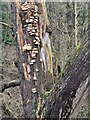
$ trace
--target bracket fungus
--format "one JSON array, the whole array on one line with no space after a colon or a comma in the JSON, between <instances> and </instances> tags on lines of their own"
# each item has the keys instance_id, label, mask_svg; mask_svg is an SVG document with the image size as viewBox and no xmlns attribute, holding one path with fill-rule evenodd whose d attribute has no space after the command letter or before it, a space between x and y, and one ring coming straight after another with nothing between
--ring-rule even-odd
<instances>
[{"instance_id":1,"label":"bracket fungus","mask_svg":"<svg viewBox=\"0 0 90 120\"><path fill-rule=\"evenodd\" d=\"M37 32L35 33L36 37L39 37L39 33Z\"/></svg>"},{"instance_id":2,"label":"bracket fungus","mask_svg":"<svg viewBox=\"0 0 90 120\"><path fill-rule=\"evenodd\" d=\"M30 32L28 33L32 36L36 34L35 33Z\"/></svg>"},{"instance_id":3,"label":"bracket fungus","mask_svg":"<svg viewBox=\"0 0 90 120\"><path fill-rule=\"evenodd\" d=\"M31 29L33 30L31 32L35 33L36 32L35 29Z\"/></svg>"},{"instance_id":4,"label":"bracket fungus","mask_svg":"<svg viewBox=\"0 0 90 120\"><path fill-rule=\"evenodd\" d=\"M37 80L36 73L34 71L34 75L33 80Z\"/></svg>"},{"instance_id":5,"label":"bracket fungus","mask_svg":"<svg viewBox=\"0 0 90 120\"><path fill-rule=\"evenodd\" d=\"M35 39L39 41L40 41L40 38L36 36Z\"/></svg>"},{"instance_id":6,"label":"bracket fungus","mask_svg":"<svg viewBox=\"0 0 90 120\"><path fill-rule=\"evenodd\" d=\"M25 27L27 27L26 23L24 26Z\"/></svg>"},{"instance_id":7,"label":"bracket fungus","mask_svg":"<svg viewBox=\"0 0 90 120\"><path fill-rule=\"evenodd\" d=\"M34 16L30 16L30 19L34 19Z\"/></svg>"},{"instance_id":8,"label":"bracket fungus","mask_svg":"<svg viewBox=\"0 0 90 120\"><path fill-rule=\"evenodd\" d=\"M34 23L37 24L37 21L34 20Z\"/></svg>"},{"instance_id":9,"label":"bracket fungus","mask_svg":"<svg viewBox=\"0 0 90 120\"><path fill-rule=\"evenodd\" d=\"M33 65L32 61L30 64L31 65Z\"/></svg>"},{"instance_id":10,"label":"bracket fungus","mask_svg":"<svg viewBox=\"0 0 90 120\"><path fill-rule=\"evenodd\" d=\"M38 50L32 50L32 53L38 53Z\"/></svg>"},{"instance_id":11,"label":"bracket fungus","mask_svg":"<svg viewBox=\"0 0 90 120\"><path fill-rule=\"evenodd\" d=\"M31 58L36 58L36 54L34 53L33 52L31 56L33 57Z\"/></svg>"},{"instance_id":12,"label":"bracket fungus","mask_svg":"<svg viewBox=\"0 0 90 120\"><path fill-rule=\"evenodd\" d=\"M38 18L39 17L38 13L35 13L34 16Z\"/></svg>"},{"instance_id":13,"label":"bracket fungus","mask_svg":"<svg viewBox=\"0 0 90 120\"><path fill-rule=\"evenodd\" d=\"M33 19L26 19L26 23L30 23L33 22Z\"/></svg>"},{"instance_id":14,"label":"bracket fungus","mask_svg":"<svg viewBox=\"0 0 90 120\"><path fill-rule=\"evenodd\" d=\"M34 44L36 41L37 40L33 40Z\"/></svg>"},{"instance_id":15,"label":"bracket fungus","mask_svg":"<svg viewBox=\"0 0 90 120\"><path fill-rule=\"evenodd\" d=\"M42 58L40 58L40 62L43 62Z\"/></svg>"},{"instance_id":16,"label":"bracket fungus","mask_svg":"<svg viewBox=\"0 0 90 120\"><path fill-rule=\"evenodd\" d=\"M22 47L23 51L30 51L32 48L33 47L29 44L26 44Z\"/></svg>"},{"instance_id":17,"label":"bracket fungus","mask_svg":"<svg viewBox=\"0 0 90 120\"><path fill-rule=\"evenodd\" d=\"M31 63L35 63L36 61L37 60L33 59L32 58Z\"/></svg>"},{"instance_id":18,"label":"bracket fungus","mask_svg":"<svg viewBox=\"0 0 90 120\"><path fill-rule=\"evenodd\" d=\"M33 19L37 22L38 22L38 19Z\"/></svg>"},{"instance_id":19,"label":"bracket fungus","mask_svg":"<svg viewBox=\"0 0 90 120\"><path fill-rule=\"evenodd\" d=\"M37 93L37 92L36 88L32 88L32 93Z\"/></svg>"},{"instance_id":20,"label":"bracket fungus","mask_svg":"<svg viewBox=\"0 0 90 120\"><path fill-rule=\"evenodd\" d=\"M23 10L27 10L31 7L30 6L26 1L25 3L21 5L21 9Z\"/></svg>"},{"instance_id":21,"label":"bracket fungus","mask_svg":"<svg viewBox=\"0 0 90 120\"><path fill-rule=\"evenodd\" d=\"M36 67L36 72L40 72L39 71Z\"/></svg>"},{"instance_id":22,"label":"bracket fungus","mask_svg":"<svg viewBox=\"0 0 90 120\"><path fill-rule=\"evenodd\" d=\"M35 45L39 45L41 44L37 41L36 40Z\"/></svg>"},{"instance_id":23,"label":"bracket fungus","mask_svg":"<svg viewBox=\"0 0 90 120\"><path fill-rule=\"evenodd\" d=\"M35 51L39 50L37 48L33 48L34 52Z\"/></svg>"}]
</instances>

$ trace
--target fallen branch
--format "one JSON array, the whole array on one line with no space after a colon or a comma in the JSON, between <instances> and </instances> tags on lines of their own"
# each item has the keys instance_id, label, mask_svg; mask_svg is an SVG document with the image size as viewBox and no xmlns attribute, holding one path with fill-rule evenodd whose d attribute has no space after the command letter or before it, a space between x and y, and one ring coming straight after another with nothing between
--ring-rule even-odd
<instances>
[{"instance_id":1,"label":"fallen branch","mask_svg":"<svg viewBox=\"0 0 90 120\"><path fill-rule=\"evenodd\" d=\"M6 23L0 21L0 25L1 24L10 28L11 29L14 27L10 26Z\"/></svg>"},{"instance_id":2,"label":"fallen branch","mask_svg":"<svg viewBox=\"0 0 90 120\"><path fill-rule=\"evenodd\" d=\"M2 84L0 87L0 91L2 94L5 90L6 89L13 87L20 86L20 83L22 83L18 80L14 80L14 81L7 83Z\"/></svg>"}]
</instances>

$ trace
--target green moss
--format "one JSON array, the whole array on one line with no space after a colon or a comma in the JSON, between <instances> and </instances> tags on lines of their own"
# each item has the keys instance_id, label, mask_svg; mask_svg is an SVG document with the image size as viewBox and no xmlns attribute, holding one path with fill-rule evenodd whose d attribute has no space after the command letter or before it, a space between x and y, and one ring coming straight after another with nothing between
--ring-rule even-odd
<instances>
[{"instance_id":1,"label":"green moss","mask_svg":"<svg viewBox=\"0 0 90 120\"><path fill-rule=\"evenodd\" d=\"M59 75L59 77L62 77L64 73L64 70L62 68Z\"/></svg>"},{"instance_id":2,"label":"green moss","mask_svg":"<svg viewBox=\"0 0 90 120\"><path fill-rule=\"evenodd\" d=\"M75 56L78 56L79 49L81 48L81 43L79 41L75 48Z\"/></svg>"},{"instance_id":3,"label":"green moss","mask_svg":"<svg viewBox=\"0 0 90 120\"><path fill-rule=\"evenodd\" d=\"M79 41L78 44L76 46L76 50L79 50L81 46L81 43Z\"/></svg>"},{"instance_id":4,"label":"green moss","mask_svg":"<svg viewBox=\"0 0 90 120\"><path fill-rule=\"evenodd\" d=\"M52 88L50 91L46 91L44 94L45 97L48 97L52 91Z\"/></svg>"}]
</instances>

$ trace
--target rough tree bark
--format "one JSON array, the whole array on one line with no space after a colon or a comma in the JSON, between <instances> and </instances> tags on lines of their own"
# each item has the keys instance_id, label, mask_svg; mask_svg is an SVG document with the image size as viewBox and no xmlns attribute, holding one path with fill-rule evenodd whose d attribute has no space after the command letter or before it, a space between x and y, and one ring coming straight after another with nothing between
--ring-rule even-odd
<instances>
[{"instance_id":1,"label":"rough tree bark","mask_svg":"<svg viewBox=\"0 0 90 120\"><path fill-rule=\"evenodd\" d=\"M49 23L48 20L44 2L34 2L36 1L30 2L20 2L17 0L16 1L16 25L17 33L17 57L16 66L17 66L19 71L21 84L20 83L20 88L22 97L24 113L25 118L35 118L39 117L38 114L38 112L41 106L45 101L43 100L44 98L44 94L45 90L47 87L47 85L45 84L49 83L44 81L52 78L52 56L50 42L49 38L49 34L46 30Z\"/></svg>"},{"instance_id":2,"label":"rough tree bark","mask_svg":"<svg viewBox=\"0 0 90 120\"><path fill-rule=\"evenodd\" d=\"M88 88L90 84L90 80L88 79L88 82L87 79L88 78L90 74L90 42L87 41L87 42L83 47L82 51L80 52L78 56L74 61L74 62L69 71L63 79L63 81L64 81L62 85L57 85L49 98L49 99L46 106L47 110L46 108L46 113L45 117L48 118L53 118L62 120L64 118L68 119L72 109L73 100L74 100L76 93L81 83L85 81L86 82L87 82L87 88Z\"/></svg>"}]
</instances>

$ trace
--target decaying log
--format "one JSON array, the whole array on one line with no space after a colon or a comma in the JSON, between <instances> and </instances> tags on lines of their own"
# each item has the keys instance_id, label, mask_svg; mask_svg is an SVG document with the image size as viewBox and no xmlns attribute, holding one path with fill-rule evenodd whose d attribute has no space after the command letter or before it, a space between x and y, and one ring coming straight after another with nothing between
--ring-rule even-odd
<instances>
[{"instance_id":1,"label":"decaying log","mask_svg":"<svg viewBox=\"0 0 90 120\"><path fill-rule=\"evenodd\" d=\"M70 115L73 105L73 101L76 95L77 91L80 86L82 82L87 82L87 78L89 77L90 73L90 42L87 42L83 47L82 52L81 50L78 56L74 61L74 62L71 67L67 74L64 76L63 81L64 81L62 85L58 84L54 89L49 98L46 106L46 113L45 118L50 118L50 119L54 118L58 120L58 119L62 120L64 118L68 119ZM88 83L86 87L88 87L90 85L90 81L88 81Z\"/></svg>"},{"instance_id":2,"label":"decaying log","mask_svg":"<svg viewBox=\"0 0 90 120\"><path fill-rule=\"evenodd\" d=\"M43 39L46 34L46 26L49 24L45 7L45 3L40 1L25 2L21 2L18 0L16 0L16 26L17 40L16 38L17 44L16 43L17 51L17 61L15 64L18 68L20 76L20 82L21 80L20 88L22 97L24 113L25 118L36 118L38 115L38 111L37 113L39 98L40 98L41 103L39 107L42 106L42 102L44 98L45 86L48 86L46 82L47 78L46 77L46 72L47 72L49 77L49 81L52 76L52 56L49 35L47 32L48 36L48 39ZM44 51L45 52L41 53L41 49L43 46ZM45 66L47 66L47 70L45 68ZM49 52L51 54L48 54L48 50ZM43 45L42 43L44 43L44 47ZM42 63L41 61L42 58ZM47 49L47 53L46 51ZM49 68L50 66L50 70ZM49 73L50 71L51 73ZM49 69L49 72L48 71ZM52 82L52 79L51 80Z\"/></svg>"}]
</instances>

